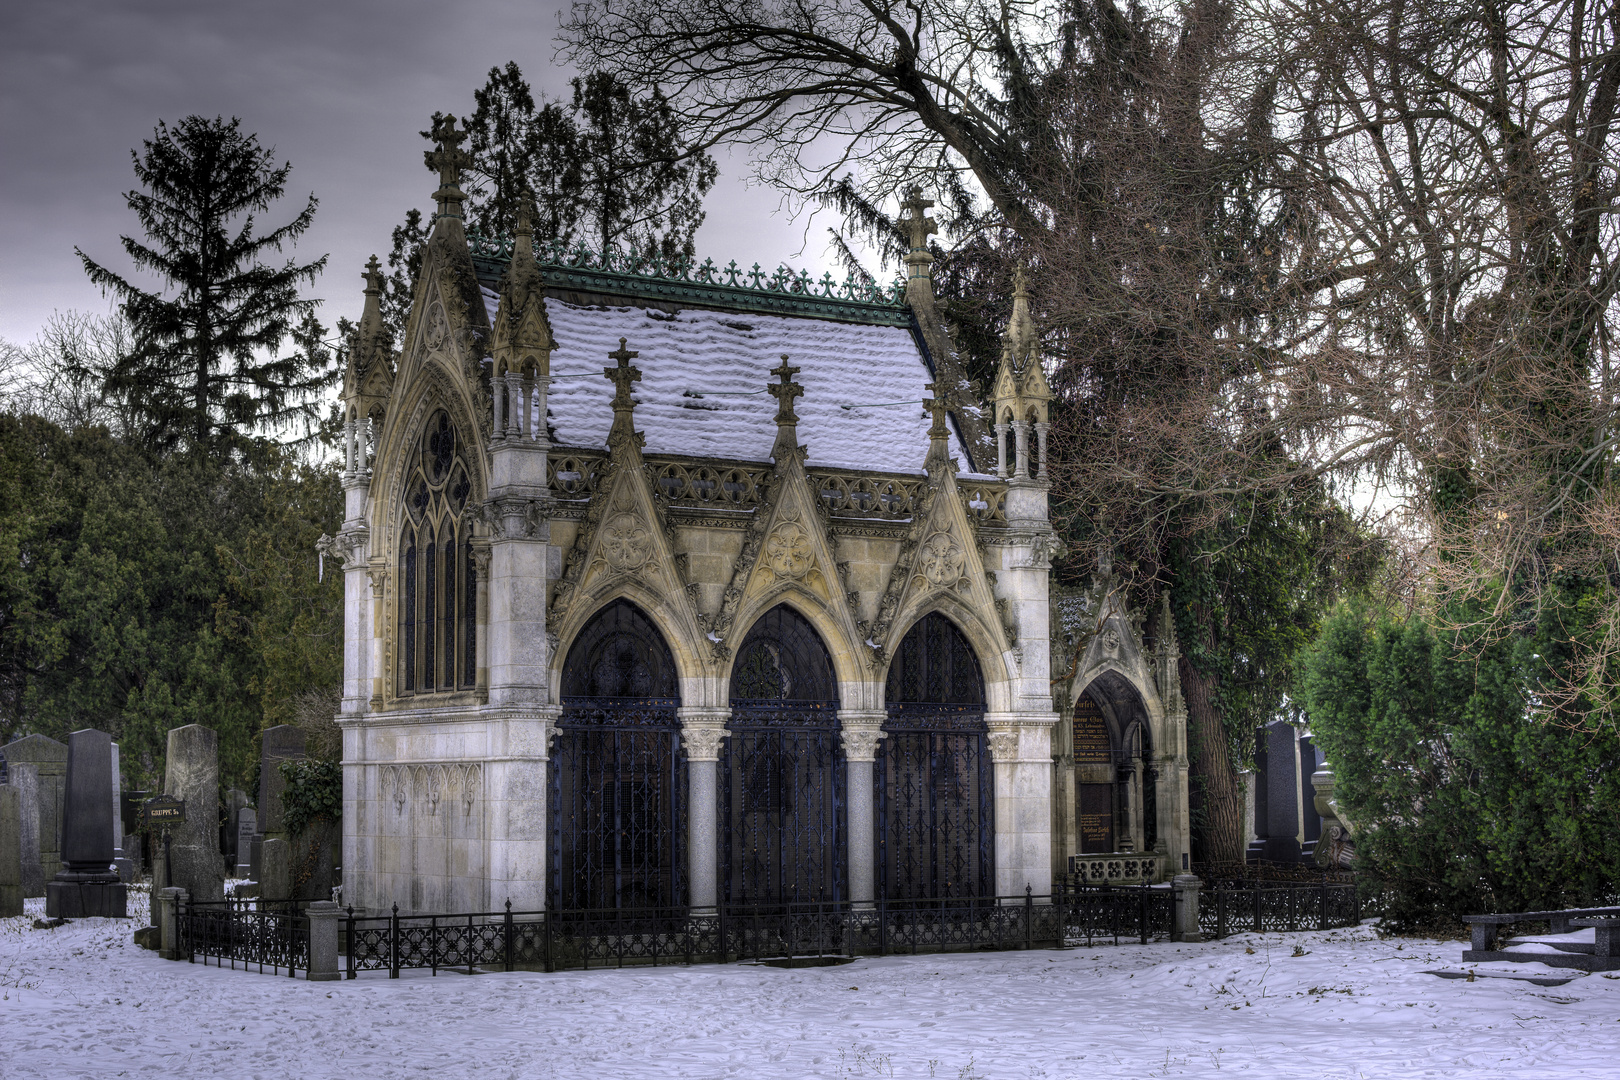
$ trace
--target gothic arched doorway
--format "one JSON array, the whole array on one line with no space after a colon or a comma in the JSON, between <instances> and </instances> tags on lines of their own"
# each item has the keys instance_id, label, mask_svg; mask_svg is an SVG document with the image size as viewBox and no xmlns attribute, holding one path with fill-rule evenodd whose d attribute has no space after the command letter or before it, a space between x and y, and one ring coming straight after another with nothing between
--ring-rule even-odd
<instances>
[{"instance_id":1,"label":"gothic arched doorway","mask_svg":"<svg viewBox=\"0 0 1620 1080\"><path fill-rule=\"evenodd\" d=\"M890 900L984 895L993 889L993 780L986 742L984 683L977 658L962 633L944 614L932 613L915 623L903 638L889 670L886 687L887 716L874 770L878 810L879 890Z\"/></svg>"},{"instance_id":2,"label":"gothic arched doorway","mask_svg":"<svg viewBox=\"0 0 1620 1080\"><path fill-rule=\"evenodd\" d=\"M843 898L845 855L844 790L845 769L839 741L837 686L830 657L820 637L805 618L784 604L761 615L739 647L730 685L731 714L722 775L723 854L722 877L725 900L732 903L780 903L798 901L835 901Z\"/></svg>"},{"instance_id":3,"label":"gothic arched doorway","mask_svg":"<svg viewBox=\"0 0 1620 1080\"><path fill-rule=\"evenodd\" d=\"M1152 851L1157 843L1156 777L1152 769L1151 734L1141 696L1118 672L1106 671L1097 676L1075 700L1070 737L1074 767L1074 850L1081 854Z\"/></svg>"},{"instance_id":4,"label":"gothic arched doorway","mask_svg":"<svg viewBox=\"0 0 1620 1080\"><path fill-rule=\"evenodd\" d=\"M600 610L579 634L568 653L562 672L562 710L550 763L552 847L549 891L553 908L627 908L685 904L684 851L686 808L684 773L678 760L678 683L672 654L659 631L639 608L620 599Z\"/></svg>"}]
</instances>

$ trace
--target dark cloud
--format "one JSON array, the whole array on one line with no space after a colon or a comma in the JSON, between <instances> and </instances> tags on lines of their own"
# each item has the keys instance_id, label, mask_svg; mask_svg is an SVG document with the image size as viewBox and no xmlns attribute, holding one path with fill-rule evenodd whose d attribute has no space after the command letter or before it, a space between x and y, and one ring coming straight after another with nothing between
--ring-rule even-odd
<instances>
[{"instance_id":1,"label":"dark cloud","mask_svg":"<svg viewBox=\"0 0 1620 1080\"><path fill-rule=\"evenodd\" d=\"M423 166L420 131L436 108L463 115L489 67L516 59L537 90L561 95L572 72L552 63L560 4L476 1L447 4L422 0L285 0L281 2L61 0L12 8L0 39L0 211L8 235L0 265L0 338L26 341L56 309L107 310L107 302L86 280L73 250L77 245L100 261L121 266L118 237L137 228L121 194L134 184L129 155L161 120L194 113L236 116L294 166L283 220L311 190L321 199L314 226L295 253L300 259L330 252L329 269L316 287L326 321L358 311L360 269L369 253L386 254L390 230L410 207L430 207L433 178ZM774 217L776 195L736 183L740 168L728 168L699 239L704 254L770 265L803 247L805 224ZM820 255L819 238L806 254Z\"/></svg>"}]
</instances>

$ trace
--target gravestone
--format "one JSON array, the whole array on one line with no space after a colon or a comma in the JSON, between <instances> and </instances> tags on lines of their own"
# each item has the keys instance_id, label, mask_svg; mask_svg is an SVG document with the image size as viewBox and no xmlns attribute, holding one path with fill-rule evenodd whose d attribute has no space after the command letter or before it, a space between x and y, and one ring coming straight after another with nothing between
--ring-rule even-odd
<instances>
[{"instance_id":1,"label":"gravestone","mask_svg":"<svg viewBox=\"0 0 1620 1080\"><path fill-rule=\"evenodd\" d=\"M127 887L112 870L112 840L111 739L107 733L85 728L70 735L63 793L61 868L46 887L46 913L48 918L127 917Z\"/></svg>"},{"instance_id":2,"label":"gravestone","mask_svg":"<svg viewBox=\"0 0 1620 1080\"><path fill-rule=\"evenodd\" d=\"M1257 760L1256 828L1265 830L1250 848L1250 856L1273 862L1291 863L1300 861L1303 824L1301 797L1300 759L1297 729L1285 722L1275 722L1260 732L1265 752L1262 760Z\"/></svg>"},{"instance_id":3,"label":"gravestone","mask_svg":"<svg viewBox=\"0 0 1620 1080\"><path fill-rule=\"evenodd\" d=\"M237 820L237 838L236 842L237 858L235 873L237 877L249 877L251 870L249 861L253 838L256 831L256 810L252 807L246 807L238 811Z\"/></svg>"},{"instance_id":4,"label":"gravestone","mask_svg":"<svg viewBox=\"0 0 1620 1080\"><path fill-rule=\"evenodd\" d=\"M186 821L171 828L167 857L160 846L154 852L154 888L177 887L186 891L193 902L215 902L223 899L223 865L218 842L218 777L216 732L200 725L189 725L168 731L164 793L186 802Z\"/></svg>"},{"instance_id":5,"label":"gravestone","mask_svg":"<svg viewBox=\"0 0 1620 1080\"><path fill-rule=\"evenodd\" d=\"M235 873L235 868L242 860L240 856L246 852L239 852L239 827L241 810L254 804L247 793L239 789L232 788L226 791L224 801L224 813L221 825L220 847L224 855L228 875Z\"/></svg>"},{"instance_id":6,"label":"gravestone","mask_svg":"<svg viewBox=\"0 0 1620 1080\"><path fill-rule=\"evenodd\" d=\"M19 818L22 830L19 839L21 866L21 887L25 898L44 897L46 880L40 858L40 816L37 766L33 763L13 762L8 766L8 785L16 790L19 803Z\"/></svg>"},{"instance_id":7,"label":"gravestone","mask_svg":"<svg viewBox=\"0 0 1620 1080\"><path fill-rule=\"evenodd\" d=\"M257 829L250 858L253 880L261 880L261 849L263 841L270 837L285 837L281 803L286 784L279 768L281 762L302 759L306 756L306 736L302 730L292 725L279 725L265 730L261 737L261 760L257 812Z\"/></svg>"},{"instance_id":8,"label":"gravestone","mask_svg":"<svg viewBox=\"0 0 1620 1080\"><path fill-rule=\"evenodd\" d=\"M111 774L113 801L111 811L114 845L113 868L120 880L126 883L132 882L134 877L134 864L127 856L125 849L127 841L123 826L122 811L122 793L119 748L118 743L112 743L111 748Z\"/></svg>"},{"instance_id":9,"label":"gravestone","mask_svg":"<svg viewBox=\"0 0 1620 1080\"><path fill-rule=\"evenodd\" d=\"M26 736L0 748L9 764L30 763L36 767L39 832L38 849L43 878L48 882L61 868L61 838L63 803L63 791L69 747L60 742L38 734Z\"/></svg>"},{"instance_id":10,"label":"gravestone","mask_svg":"<svg viewBox=\"0 0 1620 1080\"><path fill-rule=\"evenodd\" d=\"M268 837L261 843L260 896L269 901L282 901L292 899L292 858L289 841L282 837Z\"/></svg>"},{"instance_id":11,"label":"gravestone","mask_svg":"<svg viewBox=\"0 0 1620 1080\"><path fill-rule=\"evenodd\" d=\"M24 824L21 817L19 791L8 783L0 784L0 917L21 916L24 911L21 840Z\"/></svg>"}]
</instances>

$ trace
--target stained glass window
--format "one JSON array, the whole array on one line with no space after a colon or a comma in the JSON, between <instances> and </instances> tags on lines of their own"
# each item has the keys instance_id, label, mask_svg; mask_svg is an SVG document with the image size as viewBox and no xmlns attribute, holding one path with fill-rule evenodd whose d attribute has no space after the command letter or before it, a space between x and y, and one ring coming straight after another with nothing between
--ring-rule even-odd
<instances>
[{"instance_id":1,"label":"stained glass window","mask_svg":"<svg viewBox=\"0 0 1620 1080\"><path fill-rule=\"evenodd\" d=\"M476 684L476 571L471 554L470 473L461 441L446 412L438 410L429 418L413 459L416 465L405 486L407 517L402 522L399 601L400 691L406 695L470 689Z\"/></svg>"}]
</instances>

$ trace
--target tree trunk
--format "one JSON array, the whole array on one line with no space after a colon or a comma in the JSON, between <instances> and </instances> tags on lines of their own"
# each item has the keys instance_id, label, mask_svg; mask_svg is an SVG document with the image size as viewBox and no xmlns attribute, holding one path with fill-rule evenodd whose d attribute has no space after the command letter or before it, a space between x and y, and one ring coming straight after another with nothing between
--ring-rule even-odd
<instances>
[{"instance_id":1,"label":"tree trunk","mask_svg":"<svg viewBox=\"0 0 1620 1080\"><path fill-rule=\"evenodd\" d=\"M1193 856L1201 861L1242 862L1245 851L1245 838L1242 833L1242 801L1221 712L1215 697L1219 678L1204 678L1184 655L1179 662L1181 682L1188 718L1188 747L1190 762L1190 785L1195 803L1202 810L1193 819Z\"/></svg>"}]
</instances>

